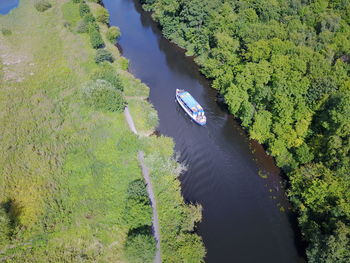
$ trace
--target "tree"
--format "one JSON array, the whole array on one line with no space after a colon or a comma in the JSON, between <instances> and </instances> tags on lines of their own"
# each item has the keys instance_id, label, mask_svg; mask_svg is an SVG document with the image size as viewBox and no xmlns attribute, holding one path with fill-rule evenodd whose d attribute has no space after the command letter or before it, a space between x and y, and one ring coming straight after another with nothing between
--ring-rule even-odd
<instances>
[{"instance_id":1,"label":"tree","mask_svg":"<svg viewBox=\"0 0 350 263\"><path fill-rule=\"evenodd\" d=\"M113 26L109 28L106 35L107 39L113 44L116 44L117 40L121 35L121 33L119 27Z\"/></svg>"},{"instance_id":2,"label":"tree","mask_svg":"<svg viewBox=\"0 0 350 263\"><path fill-rule=\"evenodd\" d=\"M268 111L263 110L255 113L253 126L250 130L250 134L251 138L256 139L259 143L263 143L267 141L271 136L271 130L272 118L272 114Z\"/></svg>"},{"instance_id":3,"label":"tree","mask_svg":"<svg viewBox=\"0 0 350 263\"><path fill-rule=\"evenodd\" d=\"M121 91L112 86L110 83L105 80L97 80L88 82L84 85L83 94L86 104L92 107L97 110L102 110L116 112L120 112L124 110L126 102Z\"/></svg>"},{"instance_id":4,"label":"tree","mask_svg":"<svg viewBox=\"0 0 350 263\"><path fill-rule=\"evenodd\" d=\"M96 18L98 22L108 24L109 22L109 15L110 17L108 10L102 7L98 7L96 11Z\"/></svg>"},{"instance_id":5,"label":"tree","mask_svg":"<svg viewBox=\"0 0 350 263\"><path fill-rule=\"evenodd\" d=\"M138 234L128 237L126 244L126 255L129 262L138 263L149 263L153 262L155 255L156 247L154 238L149 234L145 234L141 233L143 234Z\"/></svg>"}]
</instances>

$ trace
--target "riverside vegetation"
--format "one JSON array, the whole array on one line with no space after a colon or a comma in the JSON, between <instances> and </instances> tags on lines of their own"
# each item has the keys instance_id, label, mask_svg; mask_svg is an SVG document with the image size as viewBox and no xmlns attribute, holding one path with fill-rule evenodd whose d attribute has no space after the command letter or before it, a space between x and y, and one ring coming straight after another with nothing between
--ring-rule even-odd
<instances>
[{"instance_id":1,"label":"riverside vegetation","mask_svg":"<svg viewBox=\"0 0 350 263\"><path fill-rule=\"evenodd\" d=\"M308 242L307 253L308 261L316 263L344 263L350 261L350 164L349 160L350 134L350 5L348 0L245 0L140 0L144 8L152 13L153 18L159 23L165 36L187 50L187 54L195 56L203 74L214 81L212 86L223 95L231 113L241 120L243 126L248 130L250 137L265 145L268 153L275 157L278 166L284 169L289 178L289 187L288 194L299 216L299 222L304 238Z\"/></svg>"},{"instance_id":2,"label":"riverside vegetation","mask_svg":"<svg viewBox=\"0 0 350 263\"><path fill-rule=\"evenodd\" d=\"M8 15L0 17L1 32L0 37L0 241L0 262L152 262L155 254L155 241L151 232L151 208L137 158L137 151L142 150L146 155L145 160L149 168L157 202L161 236L161 254L164 262L202 262L205 251L200 238L193 233L194 224L201 219L200 207L185 204L180 192L180 184L177 178L182 168L173 158L173 141L168 137L142 136L138 137L129 130L122 112L127 103L140 134L149 135L153 133L158 122L157 113L147 101L149 89L127 72L128 63L113 45L120 34L119 28L108 28L108 12L98 3L78 1L37 1L21 1L19 6Z\"/></svg>"}]
</instances>

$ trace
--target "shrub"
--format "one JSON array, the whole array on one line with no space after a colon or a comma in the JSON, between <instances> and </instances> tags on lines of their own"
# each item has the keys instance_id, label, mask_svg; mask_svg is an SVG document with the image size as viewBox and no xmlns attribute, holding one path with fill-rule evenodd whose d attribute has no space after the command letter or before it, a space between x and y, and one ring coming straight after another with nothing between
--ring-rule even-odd
<instances>
[{"instance_id":1,"label":"shrub","mask_svg":"<svg viewBox=\"0 0 350 263\"><path fill-rule=\"evenodd\" d=\"M95 22L92 22L88 23L88 32L97 31L99 32L100 29L98 24Z\"/></svg>"},{"instance_id":2,"label":"shrub","mask_svg":"<svg viewBox=\"0 0 350 263\"><path fill-rule=\"evenodd\" d=\"M140 179L138 179L131 182L128 187L127 194L128 199L132 199L137 201L146 205L149 205L150 203L150 202L146 188L146 184Z\"/></svg>"},{"instance_id":3,"label":"shrub","mask_svg":"<svg viewBox=\"0 0 350 263\"><path fill-rule=\"evenodd\" d=\"M11 30L6 28L2 28L1 31L4 36L7 36L12 34L12 31Z\"/></svg>"},{"instance_id":4,"label":"shrub","mask_svg":"<svg viewBox=\"0 0 350 263\"><path fill-rule=\"evenodd\" d=\"M126 243L126 255L129 262L138 263L149 263L153 262L156 250L156 246L155 245L156 243L154 239L151 235L147 234L138 234L130 237L128 239Z\"/></svg>"},{"instance_id":5,"label":"shrub","mask_svg":"<svg viewBox=\"0 0 350 263\"><path fill-rule=\"evenodd\" d=\"M90 106L96 109L109 111L116 112L120 112L124 110L126 103L124 98L122 92L113 87L108 81L102 80L97 80L93 81L90 81L84 85L83 94L85 102Z\"/></svg>"},{"instance_id":6,"label":"shrub","mask_svg":"<svg viewBox=\"0 0 350 263\"><path fill-rule=\"evenodd\" d=\"M119 76L111 64L105 62L101 64L96 71L94 71L91 77L92 80L95 80L100 79L105 80L112 84L115 88L122 91L123 90L123 86L120 80Z\"/></svg>"},{"instance_id":7,"label":"shrub","mask_svg":"<svg viewBox=\"0 0 350 263\"><path fill-rule=\"evenodd\" d=\"M119 27L113 26L109 28L106 35L107 38L111 43L116 44L117 40L121 35L121 33Z\"/></svg>"},{"instance_id":8,"label":"shrub","mask_svg":"<svg viewBox=\"0 0 350 263\"><path fill-rule=\"evenodd\" d=\"M78 22L76 26L75 31L78 33L87 33L88 31L88 25L83 19L79 21Z\"/></svg>"},{"instance_id":9,"label":"shrub","mask_svg":"<svg viewBox=\"0 0 350 263\"><path fill-rule=\"evenodd\" d=\"M83 19L87 24L90 23L95 22L96 20L94 16L90 13L86 14L83 18Z\"/></svg>"},{"instance_id":10,"label":"shrub","mask_svg":"<svg viewBox=\"0 0 350 263\"><path fill-rule=\"evenodd\" d=\"M143 226L149 226L149 228L152 224L152 209L150 205L140 201L141 200L129 199L131 198L127 199L127 200L123 216L123 219L126 225L131 229L135 229L139 228Z\"/></svg>"},{"instance_id":11,"label":"shrub","mask_svg":"<svg viewBox=\"0 0 350 263\"><path fill-rule=\"evenodd\" d=\"M81 0L73 0L73 3L81 3L83 1Z\"/></svg>"},{"instance_id":12,"label":"shrub","mask_svg":"<svg viewBox=\"0 0 350 263\"><path fill-rule=\"evenodd\" d=\"M99 7L96 11L96 15L97 21L101 22L102 23L108 24L109 22L109 14L108 10L102 7Z\"/></svg>"},{"instance_id":13,"label":"shrub","mask_svg":"<svg viewBox=\"0 0 350 263\"><path fill-rule=\"evenodd\" d=\"M82 2L81 4L80 2L79 8L79 12L81 17L83 17L87 14L91 13L90 9L88 5L86 3Z\"/></svg>"},{"instance_id":14,"label":"shrub","mask_svg":"<svg viewBox=\"0 0 350 263\"><path fill-rule=\"evenodd\" d=\"M89 33L90 37L90 41L93 48L96 49L104 47L104 42L99 31L95 30L91 30Z\"/></svg>"},{"instance_id":15,"label":"shrub","mask_svg":"<svg viewBox=\"0 0 350 263\"><path fill-rule=\"evenodd\" d=\"M123 70L128 70L129 68L129 60L124 57L120 57L118 60L120 65Z\"/></svg>"},{"instance_id":16,"label":"shrub","mask_svg":"<svg viewBox=\"0 0 350 263\"><path fill-rule=\"evenodd\" d=\"M36 2L34 5L37 10L37 11L42 12L46 11L47 10L53 6L49 3L49 2L45 0L41 0L41 1Z\"/></svg>"},{"instance_id":17,"label":"shrub","mask_svg":"<svg viewBox=\"0 0 350 263\"><path fill-rule=\"evenodd\" d=\"M110 51L109 51L105 49L100 49L98 50L97 51L95 57L95 61L96 63L100 63L104 61L107 61L112 63L113 61L114 63L114 58Z\"/></svg>"}]
</instances>

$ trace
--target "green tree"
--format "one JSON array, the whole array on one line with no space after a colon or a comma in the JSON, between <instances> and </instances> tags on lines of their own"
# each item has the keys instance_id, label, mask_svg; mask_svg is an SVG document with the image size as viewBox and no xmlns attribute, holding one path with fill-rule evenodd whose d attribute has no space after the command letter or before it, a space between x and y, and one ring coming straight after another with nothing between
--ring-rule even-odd
<instances>
[{"instance_id":1,"label":"green tree","mask_svg":"<svg viewBox=\"0 0 350 263\"><path fill-rule=\"evenodd\" d=\"M116 44L117 40L121 35L121 33L119 27L113 26L109 28L106 34L107 39L108 39L111 43Z\"/></svg>"},{"instance_id":2,"label":"green tree","mask_svg":"<svg viewBox=\"0 0 350 263\"><path fill-rule=\"evenodd\" d=\"M251 138L255 139L260 143L264 143L271 137L271 133L272 115L270 112L263 110L255 113L254 120L254 122L251 129L250 130L250 134Z\"/></svg>"},{"instance_id":3,"label":"green tree","mask_svg":"<svg viewBox=\"0 0 350 263\"><path fill-rule=\"evenodd\" d=\"M84 85L83 94L86 104L97 110L102 110L116 112L120 112L124 110L126 102L121 91L117 89L108 82L106 80L102 80L98 79L98 80L88 82Z\"/></svg>"},{"instance_id":4,"label":"green tree","mask_svg":"<svg viewBox=\"0 0 350 263\"><path fill-rule=\"evenodd\" d=\"M108 24L109 22L109 15L110 17L108 10L102 7L98 7L100 8L97 8L96 13L96 17L97 21L103 23Z\"/></svg>"}]
</instances>

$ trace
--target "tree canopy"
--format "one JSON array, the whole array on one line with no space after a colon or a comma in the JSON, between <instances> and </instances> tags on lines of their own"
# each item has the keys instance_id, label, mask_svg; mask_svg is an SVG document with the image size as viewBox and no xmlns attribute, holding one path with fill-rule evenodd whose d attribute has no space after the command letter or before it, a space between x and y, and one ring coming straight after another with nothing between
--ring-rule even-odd
<instances>
[{"instance_id":1,"label":"tree canopy","mask_svg":"<svg viewBox=\"0 0 350 263\"><path fill-rule=\"evenodd\" d=\"M307 252L310 262L350 262L350 251L349 179L350 163L349 159L350 139L350 7L348 0L288 0L284 1L270 0L141 0L147 10L153 11L153 16L160 24L166 37L187 49L187 54L196 56L196 61L201 67L203 74L214 81L212 86L222 94L232 114L241 120L243 126L247 128L252 138L266 145L268 152L276 158L277 163L290 177L291 186L288 193L300 216L299 222L305 237L309 244Z\"/></svg>"}]
</instances>

